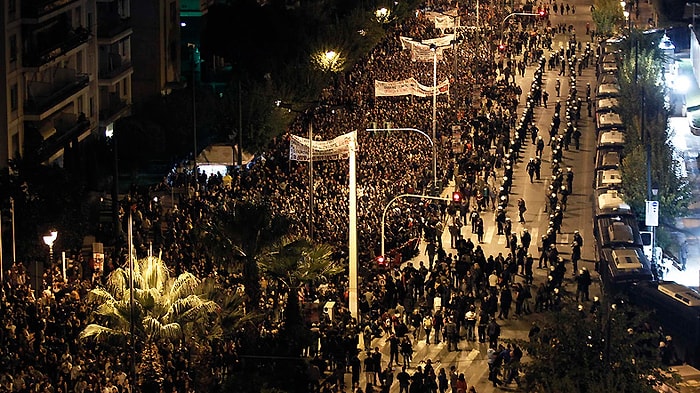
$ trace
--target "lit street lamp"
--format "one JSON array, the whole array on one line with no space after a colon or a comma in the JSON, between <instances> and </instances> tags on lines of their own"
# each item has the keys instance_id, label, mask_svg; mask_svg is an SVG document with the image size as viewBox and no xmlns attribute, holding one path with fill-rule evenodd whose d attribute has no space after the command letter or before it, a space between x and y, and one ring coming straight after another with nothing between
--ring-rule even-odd
<instances>
[{"instance_id":1,"label":"lit street lamp","mask_svg":"<svg viewBox=\"0 0 700 393\"><path fill-rule=\"evenodd\" d=\"M375 15L377 22L382 23L386 23L389 21L389 17L391 13L386 7L381 7L383 8L378 9L375 11Z\"/></svg>"},{"instance_id":2,"label":"lit street lamp","mask_svg":"<svg viewBox=\"0 0 700 393\"><path fill-rule=\"evenodd\" d=\"M342 71L344 64L345 60L339 51L333 50L327 50L325 51L320 51L315 53L312 57L313 62L322 70L326 72L338 72Z\"/></svg>"},{"instance_id":3,"label":"lit street lamp","mask_svg":"<svg viewBox=\"0 0 700 393\"><path fill-rule=\"evenodd\" d=\"M54 243L57 238L58 232L54 230L52 230L49 235L43 236L43 240L45 244L49 247L49 268L53 261L53 247ZM37 299L40 294L40 279L42 275L40 274L39 269L38 260L35 263L35 273L36 283Z\"/></svg>"}]
</instances>

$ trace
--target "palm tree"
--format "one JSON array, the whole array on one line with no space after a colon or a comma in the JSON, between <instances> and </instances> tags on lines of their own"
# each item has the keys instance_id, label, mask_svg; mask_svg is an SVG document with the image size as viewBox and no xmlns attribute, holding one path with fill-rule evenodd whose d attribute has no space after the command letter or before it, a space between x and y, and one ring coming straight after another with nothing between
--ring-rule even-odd
<instances>
[{"instance_id":1,"label":"palm tree","mask_svg":"<svg viewBox=\"0 0 700 393\"><path fill-rule=\"evenodd\" d=\"M298 296L298 290L305 284L316 284L344 271L345 267L332 260L332 248L326 244L315 244L306 238L296 238L284 237L276 244L261 254L259 264L262 273L278 283L286 290L287 300L285 308L284 334L288 345L288 356L298 356L308 335L303 326Z\"/></svg>"},{"instance_id":2,"label":"palm tree","mask_svg":"<svg viewBox=\"0 0 700 393\"><path fill-rule=\"evenodd\" d=\"M197 235L200 240L217 260L221 260L230 265L242 260L242 269L245 291L248 298L246 305L250 309L256 309L260 295L260 277L257 261L259 254L265 249L278 242L280 238L288 233L290 224L286 218L281 216L274 216L269 205L263 201L231 200L219 207L211 219L196 228Z\"/></svg>"},{"instance_id":3,"label":"palm tree","mask_svg":"<svg viewBox=\"0 0 700 393\"><path fill-rule=\"evenodd\" d=\"M96 306L92 314L93 323L89 324L80 334L80 339L121 345L132 344L132 350L140 349L143 353L138 369L143 380L156 381L162 378L158 352L155 347L163 341L179 342L196 348L209 338L206 334L214 324L216 315L220 309L219 305L202 294L202 282L191 273L183 273L176 277L171 277L167 267L160 258L149 257L134 262L131 280L129 270L121 267L113 271L108 277L106 287L91 289L87 301ZM133 292L133 304L131 298Z\"/></svg>"}]
</instances>

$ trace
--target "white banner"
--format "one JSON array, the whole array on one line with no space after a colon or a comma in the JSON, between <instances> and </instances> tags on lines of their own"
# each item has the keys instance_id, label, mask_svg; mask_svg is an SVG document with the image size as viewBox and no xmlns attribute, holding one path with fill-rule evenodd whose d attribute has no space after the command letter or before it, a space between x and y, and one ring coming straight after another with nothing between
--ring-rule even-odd
<instances>
[{"instance_id":1,"label":"white banner","mask_svg":"<svg viewBox=\"0 0 700 393\"><path fill-rule=\"evenodd\" d=\"M433 87L420 84L415 78L412 77L404 80L387 82L375 80L375 97L386 96L395 96L412 95L420 97L428 97L433 95ZM436 86L437 94L449 94L449 80L447 78Z\"/></svg>"},{"instance_id":2,"label":"white banner","mask_svg":"<svg viewBox=\"0 0 700 393\"><path fill-rule=\"evenodd\" d=\"M436 38L424 40L420 42L414 40L408 37L400 37L401 44L403 49L411 49L411 57L413 61L426 62L432 62L434 59L434 54L430 47L432 43L436 46L436 50L435 54L438 60L443 60L443 52L444 48L450 45L454 39L455 35L453 34L449 34Z\"/></svg>"},{"instance_id":3,"label":"white banner","mask_svg":"<svg viewBox=\"0 0 700 393\"><path fill-rule=\"evenodd\" d=\"M435 21L435 27L439 29L453 28L455 23L454 19L457 18L458 20L458 12L456 8L455 8L445 12L438 12L430 11L425 13L426 18Z\"/></svg>"},{"instance_id":4,"label":"white banner","mask_svg":"<svg viewBox=\"0 0 700 393\"><path fill-rule=\"evenodd\" d=\"M347 159L349 154L349 147L351 139L354 133L352 132L337 137L331 140L323 141L312 141L311 145L313 150L312 151L314 161L334 160ZM291 135L289 157L290 161L309 161L309 139L294 135Z\"/></svg>"},{"instance_id":5,"label":"white banner","mask_svg":"<svg viewBox=\"0 0 700 393\"><path fill-rule=\"evenodd\" d=\"M453 17L440 15L435 17L435 28L440 29L453 29L460 25L460 17Z\"/></svg>"}]
</instances>

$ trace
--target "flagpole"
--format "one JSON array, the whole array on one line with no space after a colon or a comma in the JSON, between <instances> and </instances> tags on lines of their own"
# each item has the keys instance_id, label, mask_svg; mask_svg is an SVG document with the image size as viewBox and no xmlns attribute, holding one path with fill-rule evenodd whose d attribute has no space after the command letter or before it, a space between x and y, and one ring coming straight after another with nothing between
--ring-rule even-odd
<instances>
[{"instance_id":1,"label":"flagpole","mask_svg":"<svg viewBox=\"0 0 700 393\"><path fill-rule=\"evenodd\" d=\"M357 201L356 178L356 162L357 134L355 130L351 135L348 148L349 160L349 243L348 247L349 253L349 306L351 315L360 323L360 317L358 311L358 266L357 243Z\"/></svg>"}]
</instances>

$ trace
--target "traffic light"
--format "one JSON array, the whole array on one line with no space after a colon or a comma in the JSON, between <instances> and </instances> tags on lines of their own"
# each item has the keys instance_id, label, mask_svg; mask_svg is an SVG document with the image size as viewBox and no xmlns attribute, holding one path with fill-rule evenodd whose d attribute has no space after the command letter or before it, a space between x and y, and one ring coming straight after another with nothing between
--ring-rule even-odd
<instances>
[{"instance_id":1,"label":"traffic light","mask_svg":"<svg viewBox=\"0 0 700 393\"><path fill-rule=\"evenodd\" d=\"M506 44L501 43L498 47L499 51L503 52L504 51L505 51L506 46L504 45Z\"/></svg>"},{"instance_id":2,"label":"traffic light","mask_svg":"<svg viewBox=\"0 0 700 393\"><path fill-rule=\"evenodd\" d=\"M546 9L540 9L539 8L538 13L541 18L545 18L547 16L547 12Z\"/></svg>"},{"instance_id":3,"label":"traffic light","mask_svg":"<svg viewBox=\"0 0 700 393\"><path fill-rule=\"evenodd\" d=\"M461 201L462 196L461 196L460 192L453 192L452 195L452 201L456 203L462 202Z\"/></svg>"}]
</instances>

